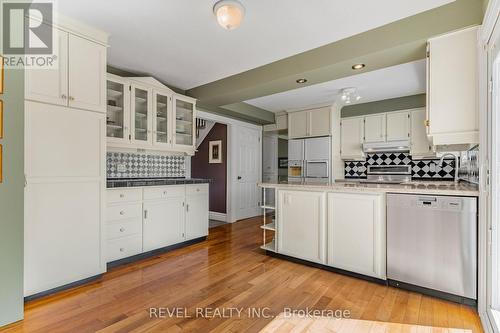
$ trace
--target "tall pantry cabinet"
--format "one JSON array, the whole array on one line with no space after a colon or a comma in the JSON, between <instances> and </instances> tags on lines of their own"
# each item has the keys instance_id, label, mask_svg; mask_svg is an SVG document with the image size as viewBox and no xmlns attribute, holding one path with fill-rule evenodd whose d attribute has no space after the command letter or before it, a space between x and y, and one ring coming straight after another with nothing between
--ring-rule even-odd
<instances>
[{"instance_id":1,"label":"tall pantry cabinet","mask_svg":"<svg viewBox=\"0 0 500 333\"><path fill-rule=\"evenodd\" d=\"M101 274L106 270L104 255L102 231L106 180L105 158L106 140L106 52L108 35L94 29L81 26L73 21L66 22L61 16L58 26L54 26L54 42L58 63L54 69L26 69L25 74L25 214L24 295L30 296Z\"/></svg>"}]
</instances>

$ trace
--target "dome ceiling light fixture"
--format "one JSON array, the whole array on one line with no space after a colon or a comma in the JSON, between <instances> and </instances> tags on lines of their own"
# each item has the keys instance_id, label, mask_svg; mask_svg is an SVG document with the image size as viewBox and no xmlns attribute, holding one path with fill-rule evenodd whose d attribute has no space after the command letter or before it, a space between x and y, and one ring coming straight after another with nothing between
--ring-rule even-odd
<instances>
[{"instance_id":1,"label":"dome ceiling light fixture","mask_svg":"<svg viewBox=\"0 0 500 333\"><path fill-rule=\"evenodd\" d=\"M340 97L343 103L348 104L350 104L355 101L359 101L361 98L361 96L357 93L357 89L353 87L349 87L351 88L345 88L341 90L341 95Z\"/></svg>"},{"instance_id":2,"label":"dome ceiling light fixture","mask_svg":"<svg viewBox=\"0 0 500 333\"><path fill-rule=\"evenodd\" d=\"M214 13L220 26L227 30L232 30L238 28L243 20L245 13L245 9L243 5L239 1L233 0L221 0L216 2L213 8Z\"/></svg>"}]
</instances>

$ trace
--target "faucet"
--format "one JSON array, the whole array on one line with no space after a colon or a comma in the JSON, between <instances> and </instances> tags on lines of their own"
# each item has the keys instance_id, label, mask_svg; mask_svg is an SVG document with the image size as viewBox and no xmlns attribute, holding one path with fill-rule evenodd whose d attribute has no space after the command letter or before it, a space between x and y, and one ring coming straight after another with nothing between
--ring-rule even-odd
<instances>
[{"instance_id":1,"label":"faucet","mask_svg":"<svg viewBox=\"0 0 500 333\"><path fill-rule=\"evenodd\" d=\"M444 153L441 157L440 161L439 162L439 166L442 167L444 160L446 156L452 156L455 160L455 176L454 180L457 184L459 181L458 175L459 173L459 156L452 153Z\"/></svg>"}]
</instances>

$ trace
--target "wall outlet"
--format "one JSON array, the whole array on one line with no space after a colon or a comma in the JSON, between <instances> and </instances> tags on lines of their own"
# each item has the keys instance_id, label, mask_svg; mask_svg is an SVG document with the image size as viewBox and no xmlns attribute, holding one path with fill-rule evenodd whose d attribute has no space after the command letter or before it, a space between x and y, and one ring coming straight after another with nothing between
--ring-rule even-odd
<instances>
[{"instance_id":1,"label":"wall outlet","mask_svg":"<svg viewBox=\"0 0 500 333\"><path fill-rule=\"evenodd\" d=\"M126 172L126 165L122 163L118 163L120 164L117 164L117 171L120 172Z\"/></svg>"}]
</instances>

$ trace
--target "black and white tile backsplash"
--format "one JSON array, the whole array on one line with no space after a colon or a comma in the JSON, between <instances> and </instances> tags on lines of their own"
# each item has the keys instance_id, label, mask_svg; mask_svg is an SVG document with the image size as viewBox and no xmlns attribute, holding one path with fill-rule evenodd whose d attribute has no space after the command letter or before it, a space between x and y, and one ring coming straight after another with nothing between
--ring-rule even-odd
<instances>
[{"instance_id":1,"label":"black and white tile backsplash","mask_svg":"<svg viewBox=\"0 0 500 333\"><path fill-rule=\"evenodd\" d=\"M375 154L368 154L365 161L345 161L345 178L367 178L366 171L368 165L412 165L412 179L418 179L449 180L453 180L455 175L454 160L450 159L445 159L442 166L439 166L439 159L417 159L413 160L410 154L406 153L379 153Z\"/></svg>"},{"instance_id":2,"label":"black and white tile backsplash","mask_svg":"<svg viewBox=\"0 0 500 333\"><path fill-rule=\"evenodd\" d=\"M141 178L164 177L185 177L186 173L185 168L185 156L167 156L135 153L107 152L107 178Z\"/></svg>"},{"instance_id":3,"label":"black and white tile backsplash","mask_svg":"<svg viewBox=\"0 0 500 333\"><path fill-rule=\"evenodd\" d=\"M366 172L367 171L366 162L362 161L345 161L345 178L365 178L367 177Z\"/></svg>"}]
</instances>

